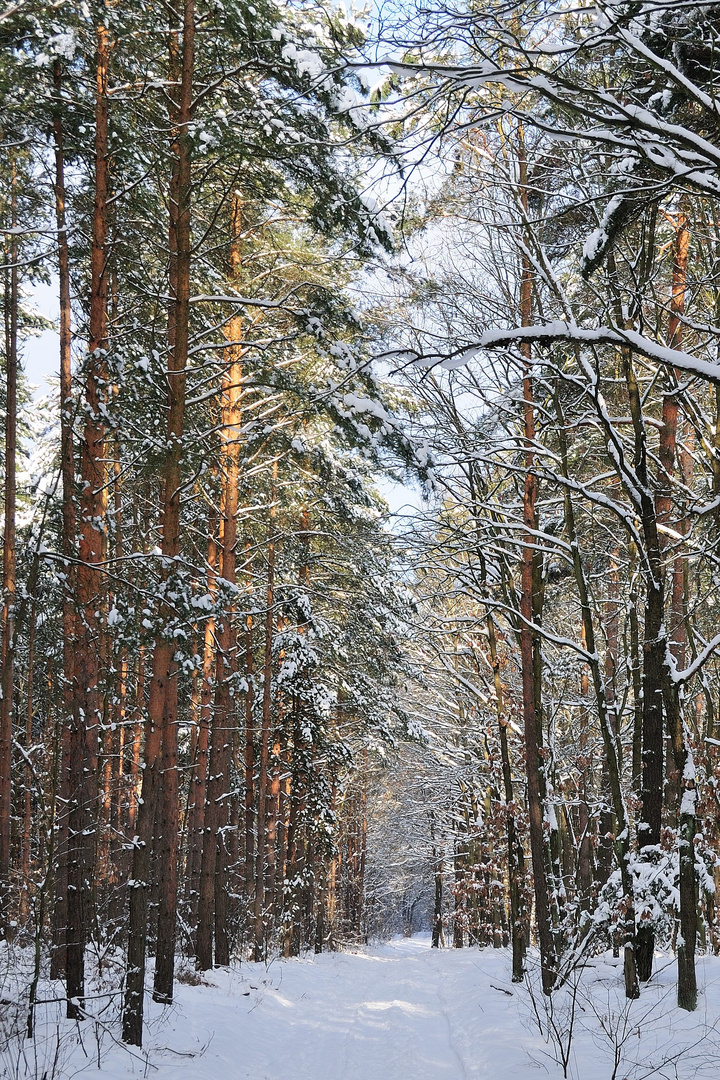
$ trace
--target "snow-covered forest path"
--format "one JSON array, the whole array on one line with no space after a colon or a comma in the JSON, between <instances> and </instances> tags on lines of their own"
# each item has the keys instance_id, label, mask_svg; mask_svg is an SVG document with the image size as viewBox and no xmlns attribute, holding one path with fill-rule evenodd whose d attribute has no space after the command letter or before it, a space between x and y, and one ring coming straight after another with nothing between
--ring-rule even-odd
<instances>
[{"instance_id":1,"label":"snow-covered forest path","mask_svg":"<svg viewBox=\"0 0 720 1080\"><path fill-rule=\"evenodd\" d=\"M246 964L238 971L213 971L205 987L180 987L176 1016L170 1020L174 1036L168 1041L167 1026L158 1041L180 1053L201 1053L190 1066L171 1069L171 1075L211 1080L348 1080L462 1080L466 1077L499 1077L501 1068L520 1078L531 1065L526 1051L517 1045L522 1035L527 1045L534 1041L519 1013L517 997L504 972L508 959L473 949L461 951L430 950L430 938L422 935L351 953L337 953L269 965Z\"/></svg>"},{"instance_id":2,"label":"snow-covered forest path","mask_svg":"<svg viewBox=\"0 0 720 1080\"><path fill-rule=\"evenodd\" d=\"M540 1032L528 987L509 982L510 958L506 949L431 950L429 937L421 935L359 950L212 970L198 986L189 966L181 970L173 1006L151 1005L143 1051L132 1050L118 1041L118 1024L108 1015L102 984L94 980L98 1020L78 1027L52 1008L39 1012L37 1037L13 1057L8 1048L0 1052L0 1077L39 1078L46 1072L54 1080L92 1077L96 1080L126 1080L155 1077L159 1080L466 1080L535 1080L543 1076L558 1080L564 1075L556 1059L558 1051ZM690 1014L675 1008L675 961L658 956L657 972L636 1003L625 1003L619 960L597 956L586 966L577 995L568 1080L663 1080L715 1080L720 1059L720 958L704 957L698 962L703 990L697 1012ZM554 1023L565 1043L571 995L566 986L553 997ZM546 999L538 992L535 1003L547 1033ZM47 983L41 996L52 996L52 984ZM614 1075L616 1043L620 1066Z\"/></svg>"}]
</instances>

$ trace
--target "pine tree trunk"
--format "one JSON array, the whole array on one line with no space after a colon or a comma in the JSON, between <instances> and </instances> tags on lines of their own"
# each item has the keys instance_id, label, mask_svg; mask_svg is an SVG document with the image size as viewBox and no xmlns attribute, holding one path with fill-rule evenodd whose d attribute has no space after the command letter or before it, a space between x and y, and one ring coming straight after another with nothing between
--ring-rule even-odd
<instances>
[{"instance_id":1,"label":"pine tree trunk","mask_svg":"<svg viewBox=\"0 0 720 1080\"><path fill-rule=\"evenodd\" d=\"M91 908L97 834L97 782L100 709L98 643L100 630L98 616L102 586L103 539L106 520L104 389L106 383L107 319L107 285L106 262L108 179L108 72L109 50L107 29L101 25L96 29L95 166L95 180L92 237L89 339L85 387L86 417L81 448L80 534L76 580L76 592L79 612L75 666L74 752L71 761L71 804L69 825L68 902L66 957L67 1007L68 1018L81 1018L84 987L84 951L92 917Z\"/></svg>"},{"instance_id":2,"label":"pine tree trunk","mask_svg":"<svg viewBox=\"0 0 720 1080\"><path fill-rule=\"evenodd\" d=\"M365 895L364 891L367 860L367 780L368 770L367 747L364 745L362 759L362 772L360 780L361 789L360 796L360 851L357 887L357 906L355 932L358 938L362 938L362 931Z\"/></svg>"},{"instance_id":3,"label":"pine tree trunk","mask_svg":"<svg viewBox=\"0 0 720 1080\"><path fill-rule=\"evenodd\" d=\"M254 888L255 849L254 842L254 770L255 764L253 707L254 709L254 664L252 635L253 623L252 618L249 614L246 619L245 640L245 675L247 682L245 698L244 778L245 842L245 861L244 880L245 894L248 900L253 896Z\"/></svg>"},{"instance_id":4,"label":"pine tree trunk","mask_svg":"<svg viewBox=\"0 0 720 1080\"><path fill-rule=\"evenodd\" d=\"M171 149L173 161L169 202L169 228L171 301L168 330L168 392L167 453L163 469L162 544L163 576L166 580L180 549L181 461L185 411L186 366L188 357L191 250L190 224L191 140L188 128L191 118L195 23L194 0L185 0L183 8L182 46L180 51L176 32L170 33L171 71L177 71L179 54L180 96L172 110L173 138ZM142 1031L148 896L150 885L150 861L154 821L161 786L159 772L161 746L165 761L175 760L177 732L177 692L173 642L160 633L155 642L148 705L148 716L141 800L137 816L137 840L134 850L131 882L126 987L123 1016L123 1040L131 1045L142 1046ZM174 957L176 896L172 888L177 872L171 861L176 855L176 844L166 842L157 868L162 889L167 891L158 932L157 960L154 994L164 1000L172 1000ZM164 778L162 825L178 833L177 769L170 769Z\"/></svg>"},{"instance_id":5,"label":"pine tree trunk","mask_svg":"<svg viewBox=\"0 0 720 1080\"><path fill-rule=\"evenodd\" d=\"M215 657L215 617L210 615L205 623L204 634L202 680L200 695L197 738L190 786L187 831L188 836L187 881L189 916L191 925L195 925L199 899L201 872L208 771L210 723L213 693ZM218 551L216 539L217 515L213 511L208 522L208 592L214 599L217 591L216 583Z\"/></svg>"},{"instance_id":6,"label":"pine tree trunk","mask_svg":"<svg viewBox=\"0 0 720 1080\"><path fill-rule=\"evenodd\" d=\"M264 673L258 788L254 914L254 958L257 962L263 959L265 934L264 899L269 750L269 742L271 722L272 658L274 615L275 533L276 514L275 493L275 483L278 465L274 462L270 515L270 533L268 546L267 601L265 624Z\"/></svg>"},{"instance_id":7,"label":"pine tree trunk","mask_svg":"<svg viewBox=\"0 0 720 1080\"><path fill-rule=\"evenodd\" d=\"M228 932L223 918L217 919L217 911L224 911L225 867L223 832L227 819L227 793L229 785L230 754L235 723L235 699L233 684L236 663L233 612L230 607L223 615L219 625L216 655L215 702L211 726L209 772L203 834L203 844L199 891L196 961L200 971L213 967L213 927L220 931L215 943L216 955L215 962L223 966L229 964L228 945ZM223 385L222 430L224 453L222 544L221 577L235 585L238 496L241 375L238 350L231 362Z\"/></svg>"},{"instance_id":8,"label":"pine tree trunk","mask_svg":"<svg viewBox=\"0 0 720 1080\"><path fill-rule=\"evenodd\" d=\"M270 790L266 826L266 874L265 887L266 937L272 932L277 908L277 863L278 833L281 787L280 779L281 761L281 750L280 735L282 728L281 718L278 714L275 718L275 732L270 759ZM282 653L278 660L282 661Z\"/></svg>"},{"instance_id":9,"label":"pine tree trunk","mask_svg":"<svg viewBox=\"0 0 720 1080\"><path fill-rule=\"evenodd\" d=\"M34 598L31 604L28 637L28 658L27 665L25 747L26 757L23 798L23 820L21 866L20 920L21 927L26 924L30 908L30 876L31 858L33 774L31 753L33 742L34 690L35 639L36 631L36 606Z\"/></svg>"},{"instance_id":10,"label":"pine tree trunk","mask_svg":"<svg viewBox=\"0 0 720 1080\"><path fill-rule=\"evenodd\" d=\"M17 430L17 384L18 366L17 343L18 317L18 258L16 237L12 232L6 245L6 262L11 268L6 272L5 295L5 336L6 404L4 451L5 461L2 587L2 606L0 610L1 657L0 698L0 933L6 938L10 932L10 863L12 784L12 725L13 721L16 593L16 474ZM10 229L17 227L17 179L15 166L12 162Z\"/></svg>"},{"instance_id":11,"label":"pine tree trunk","mask_svg":"<svg viewBox=\"0 0 720 1080\"><path fill-rule=\"evenodd\" d=\"M235 696L233 683L236 670L236 640L233 608L231 603L219 623L216 657L216 690L210 744L209 778L205 812L199 893L196 962L200 971L213 967L213 926L215 930L215 962L223 967L229 965L229 935L227 925L226 883L225 879L226 857L224 834L227 817L231 751L236 724ZM236 556L241 438L242 356L242 324L239 315L230 320L227 334L229 345L225 352L226 372L223 380L221 409L222 483L222 546L221 577L233 587L236 582ZM241 225L239 196L234 194L232 208L230 273L234 284L240 270L239 238Z\"/></svg>"}]
</instances>

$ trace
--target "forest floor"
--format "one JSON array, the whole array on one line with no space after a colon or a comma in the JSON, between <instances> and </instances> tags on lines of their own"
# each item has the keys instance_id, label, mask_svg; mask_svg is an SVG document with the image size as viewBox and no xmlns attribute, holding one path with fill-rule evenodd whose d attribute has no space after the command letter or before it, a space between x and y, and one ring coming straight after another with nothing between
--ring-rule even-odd
<instances>
[{"instance_id":1,"label":"forest floor","mask_svg":"<svg viewBox=\"0 0 720 1080\"><path fill-rule=\"evenodd\" d=\"M56 1006L39 1006L36 1039L6 1042L0 1049L0 1077L57 1080L78 1076L110 1080L157 1076L158 1080L463 1080L470 1077L517 1080L564 1076L559 1059L567 1055L567 1076L574 1080L639 1080L643 1078L711 1078L720 1069L720 959L699 959L701 995L698 1011L691 1015L675 1008L674 961L659 957L656 974L639 1001L627 1005L622 994L620 961L597 957L577 981L554 996L552 1015L543 996L532 989L534 977L520 987L509 982L510 958L506 950L431 950L429 938L421 935L359 950L212 971L199 986L180 981L172 1007L152 1006L144 1052L131 1051L119 1042L112 997L95 1001L98 1020L76 1025L60 1019ZM12 1009L3 992L0 1004L0 1030L7 1030ZM54 984L44 983L40 997L49 997Z\"/></svg>"}]
</instances>

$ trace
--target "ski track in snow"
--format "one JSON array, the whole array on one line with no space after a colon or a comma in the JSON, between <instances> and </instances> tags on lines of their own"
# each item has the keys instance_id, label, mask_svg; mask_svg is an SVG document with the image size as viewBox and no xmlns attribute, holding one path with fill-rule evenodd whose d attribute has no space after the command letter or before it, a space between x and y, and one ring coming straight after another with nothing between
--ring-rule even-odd
<instances>
[{"instance_id":1,"label":"ski track in snow","mask_svg":"<svg viewBox=\"0 0 720 1080\"><path fill-rule=\"evenodd\" d=\"M538 1030L527 988L510 983L510 956L507 950L431 950L429 937L421 935L355 951L219 969L207 974L204 985L177 984L175 1004L164 1008L146 1000L149 1011L145 1050L139 1054L122 1046L110 1022L100 1047L100 1070L92 1026L83 1024L83 1045L77 1043L75 1025L46 1016L37 1065L24 1070L0 1052L0 1077L42 1077L43 1062L52 1063L60 1029L63 1046L54 1080L92 1077L103 1080L155 1077L161 1080L535 1080L540 1077L561 1078L562 1071ZM685 1080L715 1080L720 1059L720 958L699 959L699 981L703 989L698 1011L691 1015L675 1009L675 964L668 957L657 960L658 975L631 1008L628 1039L618 1080L669 1076ZM625 1004L618 961L598 956L584 971L572 1057L571 1080L610 1080L612 1048L596 1019L621 1014ZM682 1046L692 1048L675 1064L662 1064ZM562 990L553 999L562 1027ZM542 1014L544 1000L540 993L535 999Z\"/></svg>"}]
</instances>

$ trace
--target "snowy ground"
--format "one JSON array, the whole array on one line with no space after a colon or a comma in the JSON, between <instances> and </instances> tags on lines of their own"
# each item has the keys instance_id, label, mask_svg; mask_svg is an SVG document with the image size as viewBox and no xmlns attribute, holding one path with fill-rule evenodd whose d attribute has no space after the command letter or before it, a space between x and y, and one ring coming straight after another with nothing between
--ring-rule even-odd
<instances>
[{"instance_id":1,"label":"snowy ground","mask_svg":"<svg viewBox=\"0 0 720 1080\"><path fill-rule=\"evenodd\" d=\"M116 999L109 997L99 1022L84 1021L80 1043L77 1026L59 1019L55 1006L41 1005L38 1036L19 1052L17 1041L0 1050L0 1076L57 1079L79 1076L115 1080L154 1076L161 1080L458 1080L487 1077L496 1080L536 1080L539 1076L563 1077L563 1069L557 1062L569 1045L567 1076L580 1080L639 1080L644 1077L711 1078L720 1070L720 959L700 960L700 981L704 988L698 1011L690 1017L674 1007L674 963L660 958L655 980L629 1008L622 997L620 963L601 958L585 971L576 995L572 1039L567 1038L574 994L564 990L555 996L551 1018L542 995L509 983L509 954L494 950L431 951L428 938L419 936L357 951L212 972L202 985L179 984L175 1004L167 1009L152 1005L145 1052L131 1052L117 1041ZM7 1026L13 1010L7 997L0 1001L0 1019ZM40 996L48 996L53 984L44 983Z\"/></svg>"}]
</instances>

